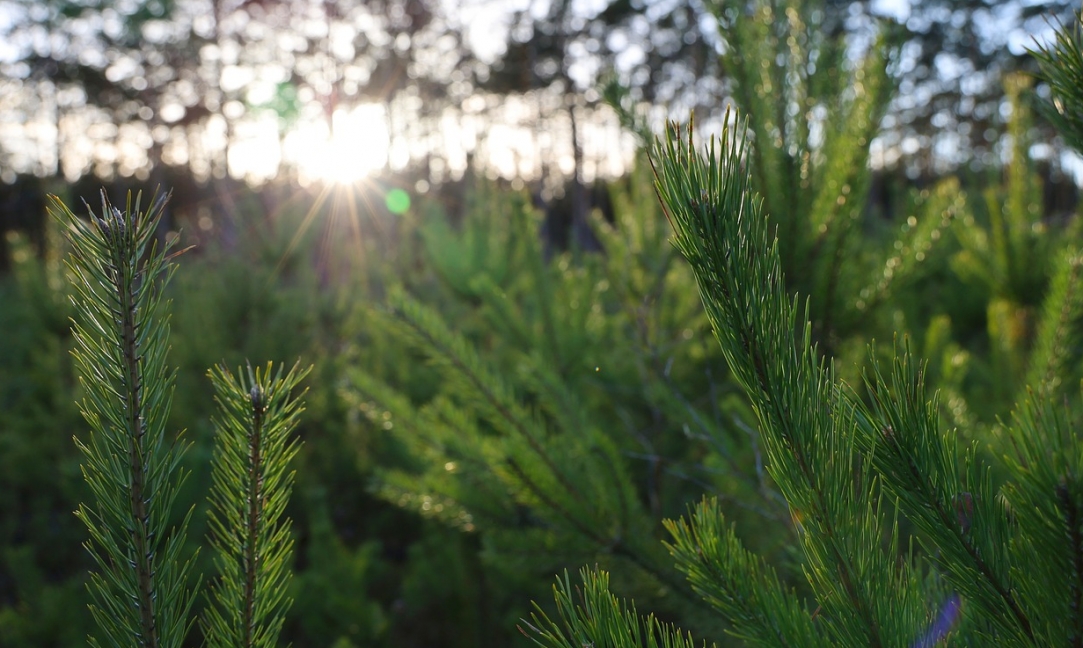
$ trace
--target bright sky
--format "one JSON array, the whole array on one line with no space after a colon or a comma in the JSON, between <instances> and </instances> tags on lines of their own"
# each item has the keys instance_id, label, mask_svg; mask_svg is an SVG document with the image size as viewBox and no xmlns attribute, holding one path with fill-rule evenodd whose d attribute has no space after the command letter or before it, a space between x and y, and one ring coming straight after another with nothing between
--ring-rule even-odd
<instances>
[{"instance_id":1,"label":"bright sky","mask_svg":"<svg viewBox=\"0 0 1083 648\"><path fill-rule=\"evenodd\" d=\"M423 142L391 135L383 105L364 105L334 112L330 125L321 105L309 96L301 118L284 137L280 137L278 120L269 112L244 114L243 106L226 106L226 113L235 108L243 117L234 121L234 139L230 148L229 167L233 174L257 180L273 177L284 161L299 166L303 176L350 182L387 168L400 169L425 155L427 146L435 144L442 152L444 172L454 176L466 168L467 152L473 150L504 176L533 175L539 154L555 160L562 172L572 170L570 145L565 138L553 136L551 125L540 126L535 102L512 99L495 108L480 98L484 110L473 114L468 109L446 120L440 132ZM43 156L48 169L50 152L62 146L73 170L81 169L91 158L104 162L127 160L128 173L141 165L150 133L139 131L139 125L130 125L111 135L106 132L117 127L70 116L58 141L55 113L39 110L24 123L4 117L16 94L0 86L0 139L8 153ZM543 5L529 0L445 0L450 14L467 27L467 38L482 58L497 56L513 12ZM598 174L620 174L635 147L614 121L583 122L588 179ZM983 27L988 33L1007 34L1008 45L1017 52L1047 37L1048 27L1042 24L1019 25L1017 3L1007 2L988 14ZM212 117L200 138L171 133L166 149L167 161L180 164L195 160L200 150L224 150L226 127L222 117ZM273 80L255 78L237 67L224 74L222 84L248 88L248 102L257 104L274 89ZM872 13L904 21L910 18L911 0L872 0ZM603 8L608 0L575 0L578 10L587 16ZM0 29L12 21L11 6L0 0ZM77 136L94 133L106 134L97 150ZM12 45L0 42L0 60L11 60L15 53ZM941 72L951 76L951 61L944 60ZM6 180L12 170L0 170ZM103 153L101 146L114 148Z\"/></svg>"}]
</instances>

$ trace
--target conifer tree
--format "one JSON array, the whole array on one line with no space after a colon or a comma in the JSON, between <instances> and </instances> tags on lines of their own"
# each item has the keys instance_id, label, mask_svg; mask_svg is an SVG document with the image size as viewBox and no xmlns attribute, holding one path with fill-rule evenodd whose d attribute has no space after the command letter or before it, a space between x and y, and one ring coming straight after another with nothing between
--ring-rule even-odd
<instances>
[{"instance_id":1,"label":"conifer tree","mask_svg":"<svg viewBox=\"0 0 1083 648\"><path fill-rule=\"evenodd\" d=\"M178 515L173 506L187 474L178 469L187 444L165 430L175 375L166 362L169 327L162 296L174 269L170 242L160 248L155 235L166 197L160 195L145 212L130 197L123 211L109 204L103 191L101 213L82 220L54 196L54 213L64 224L72 250L69 266L75 286L74 356L85 397L80 406L90 429L89 438L75 440L84 457L82 472L95 500L81 504L76 513L90 531L88 547L99 569L90 576L91 610L101 633L90 644L152 648L181 647L194 621L189 614L196 594L190 574L193 557L186 549L186 533L194 508ZM205 628L208 645L252 648L275 646L288 601L283 598L290 552L289 525L280 521L293 477L286 469L298 446L288 438L301 406L289 393L307 373L294 369L284 376L270 365L239 380L222 367L211 373L222 412L218 420L213 470L211 527L219 575Z\"/></svg>"},{"instance_id":2,"label":"conifer tree","mask_svg":"<svg viewBox=\"0 0 1083 648\"><path fill-rule=\"evenodd\" d=\"M722 42L721 61L734 105L744 112L758 154L751 159L752 188L763 197L765 212L779 235L780 256L789 293L817 296L809 304L809 316L815 341L824 353L862 352L847 343L857 333L886 332L884 312L895 306L943 248L951 225L966 204L957 180L948 177L927 190L906 190L899 206L902 217L892 231L869 236L868 204L873 181L872 144L896 90L891 70L899 58L899 30L888 22L878 24L876 37L866 48L858 48L832 20L827 3L786 0L720 0L706 5L717 21ZM623 122L650 148L650 130L628 101L628 92L612 81L604 94ZM924 329L925 323L917 321L906 324Z\"/></svg>"},{"instance_id":3,"label":"conifer tree","mask_svg":"<svg viewBox=\"0 0 1083 648\"><path fill-rule=\"evenodd\" d=\"M872 362L864 395L835 379L812 339L807 306L785 293L780 251L751 180L750 142L744 123L735 118L704 151L697 150L689 133L674 124L654 152L658 192L675 232L674 241L695 272L705 306L729 365L753 402L764 439L768 470L786 499L799 540L811 596L808 600L782 585L771 566L745 549L712 500L705 500L684 519L668 523L671 553L695 590L731 623L730 634L756 646L932 646L936 645L1077 646L1083 642L1083 519L1083 461L1077 427L1082 408L1077 392L1052 398L1049 386L1064 375L1049 351L1066 339L1060 314L1075 307L1062 274L1046 297L1040 334L1042 366L1007 427L1004 460L994 462L977 442L960 446L955 432L944 429L935 398L926 394L924 365L910 353L907 342L898 342L888 367ZM538 644L551 647L612 646L692 646L691 638L650 618L642 619L608 592L605 572L584 569L582 588L573 588L566 576L556 586L559 621L537 612L528 626ZM1068 80L1053 94L1058 102L1082 99L1083 67L1075 66L1082 44L1078 30L1042 54ZM1072 120L1072 107L1058 110Z\"/></svg>"},{"instance_id":4,"label":"conifer tree","mask_svg":"<svg viewBox=\"0 0 1083 648\"><path fill-rule=\"evenodd\" d=\"M650 192L649 178L642 168L627 193L616 194L624 207L618 228L596 221L607 255L586 255L574 262L569 253L546 262L533 214L519 195L499 194L468 213L458 232L436 215L421 230L434 272L451 291L412 287L427 300L396 288L373 315L371 329L385 345L400 345L400 354L420 352L432 366L415 371L415 382L395 381L392 373L360 365L350 372L350 395L368 423L379 427L410 453L411 462L377 469L374 482L379 495L477 538L485 545L484 563L495 582L523 595L556 570L591 559L627 565L626 579L637 592L666 594L668 606L687 608L690 600L670 594L688 592L660 545L661 519L707 488L741 493L733 498L750 518L778 515L779 497L764 484L749 436L727 404L710 404L713 385L726 385L724 374L702 372L704 354L719 355L692 332L706 332L707 323L696 297L692 277L666 239L666 224ZM701 461L707 447L725 470ZM510 628L521 608L507 608ZM689 384L703 386L689 398Z\"/></svg>"},{"instance_id":5,"label":"conifer tree","mask_svg":"<svg viewBox=\"0 0 1083 648\"><path fill-rule=\"evenodd\" d=\"M954 233L961 249L951 257L951 267L966 286L985 299L986 332L990 352L987 366L978 368L987 383L988 399L974 399L969 408L987 411L986 421L1007 414L1013 404L1024 399L1028 388L1063 389L1080 376L1077 368L1081 350L1071 340L1083 332L1078 242L1081 220L1057 223L1041 214L1042 184L1028 155L1031 121L1027 92L1031 90L1032 80L1020 73L1005 78L1005 88L1011 111L1008 127L1011 146L1003 183L966 197L966 207L954 224Z\"/></svg>"},{"instance_id":6,"label":"conifer tree","mask_svg":"<svg viewBox=\"0 0 1083 648\"><path fill-rule=\"evenodd\" d=\"M670 352L684 340L656 333L668 329L683 336L706 331L703 310L687 302L695 291L684 267L675 268L664 217L643 207L655 199L634 183L615 231L598 222L605 258L558 258L546 264L524 205L497 198L469 212L459 232L435 218L420 233L436 275L460 300L449 304L445 291L428 300L395 290L373 326L391 342L401 341L433 363L440 381L419 398L367 366L350 374L358 406L374 424L391 430L423 468L379 471L377 485L385 498L483 537L491 563L538 568L592 560L634 563L656 581L642 589L689 594L656 544L663 520L706 490L724 496L726 513L757 526L786 516L782 498L766 474L759 439L747 423L753 417L713 349L691 354ZM788 293L814 291L820 298L812 306L813 337L825 352L894 298L949 226L962 201L952 182L913 199L913 218L887 237L866 236L859 219L871 174L866 164L870 142L889 95L888 54L876 47L853 69L845 66L841 36L814 34L814 3L761 1L719 9L734 28L727 63L741 66L739 101L773 106L778 88L787 87L787 109L753 125L757 146L770 149L770 164L752 164L752 189L770 188L780 207L770 224L788 235L783 263L799 269L783 288ZM713 376L697 395L675 387L669 368ZM657 484L672 474L692 475L664 508ZM658 448L679 448L694 458L682 463ZM629 412L634 401L647 401L650 409ZM623 111L625 122L637 126L631 111Z\"/></svg>"}]
</instances>

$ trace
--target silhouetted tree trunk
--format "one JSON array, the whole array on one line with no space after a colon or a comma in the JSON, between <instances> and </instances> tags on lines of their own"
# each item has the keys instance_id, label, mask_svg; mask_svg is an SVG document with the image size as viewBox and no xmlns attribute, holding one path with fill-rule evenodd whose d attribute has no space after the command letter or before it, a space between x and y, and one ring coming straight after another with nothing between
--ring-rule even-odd
<instances>
[{"instance_id":1,"label":"silhouetted tree trunk","mask_svg":"<svg viewBox=\"0 0 1083 648\"><path fill-rule=\"evenodd\" d=\"M578 122L576 116L576 99L573 94L567 104L571 128L571 140L573 152L574 169L570 185L570 244L573 249L584 251L599 251L602 247L589 224L588 219L591 207L590 198L583 183L582 172L583 152Z\"/></svg>"}]
</instances>

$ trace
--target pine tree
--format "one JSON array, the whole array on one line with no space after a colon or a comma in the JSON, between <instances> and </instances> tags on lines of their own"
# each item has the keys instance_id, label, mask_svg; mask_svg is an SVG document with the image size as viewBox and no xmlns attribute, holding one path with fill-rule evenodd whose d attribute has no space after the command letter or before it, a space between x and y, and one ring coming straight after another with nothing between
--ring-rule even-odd
<instances>
[{"instance_id":1,"label":"pine tree","mask_svg":"<svg viewBox=\"0 0 1083 648\"><path fill-rule=\"evenodd\" d=\"M76 510L91 535L86 545L99 569L90 576L91 610L101 633L90 644L152 648L182 645L193 623L190 612L195 596L190 572L194 556L185 552L185 537L194 508L177 519L174 504L186 475L179 467L186 445L181 436L167 434L165 423L170 409L175 371L167 366L169 323L162 297L174 270L171 242L159 247L156 234L166 197L157 197L145 212L130 197L123 211L109 204L103 191L101 213L82 220L54 196L54 213L64 224L72 250L69 266L75 286L74 358L85 395L80 407L90 430L89 438L75 440L84 457L82 472L95 499ZM306 374L296 369L283 376L269 365L239 380L222 367L211 374L221 407L213 466L211 527L219 574L205 627L208 644L251 648L275 645L288 603L283 596L290 553L289 525L280 520L293 478L286 468L297 447L288 437L301 406L289 393Z\"/></svg>"},{"instance_id":2,"label":"pine tree","mask_svg":"<svg viewBox=\"0 0 1083 648\"><path fill-rule=\"evenodd\" d=\"M961 443L953 431L944 429L935 396L926 395L925 368L903 341L896 342L889 365L872 360L863 394L838 380L814 343L807 305L785 293L781 252L752 181L749 136L743 123L735 118L703 152L695 148L690 132L673 125L654 152L658 192L674 230L676 244L695 272L704 304L729 365L751 399L759 420L770 474L785 497L798 535L811 599L786 587L766 561L745 549L712 500L704 500L685 519L668 523L670 551L696 591L731 623L731 635L757 646L931 646L935 645L1076 646L1083 644L1083 519L1083 461L1077 427L1083 408L1075 393L1050 389L1066 374L1051 350L1079 333L1068 333L1078 308L1069 288L1077 263L1066 256L1043 306L1034 383L1003 432L1008 450L1001 461L988 456L980 443ZM608 592L605 572L586 569L577 595L566 576L556 586L559 622L538 611L528 627L542 646L693 646L693 639L648 617L645 621ZM1067 102L1082 100L1083 68L1076 65L1083 42L1078 31L1042 53L1060 113L1078 129L1080 119Z\"/></svg>"},{"instance_id":3,"label":"pine tree","mask_svg":"<svg viewBox=\"0 0 1083 648\"><path fill-rule=\"evenodd\" d=\"M824 353L843 353L851 336L880 329L883 312L896 305L908 286L921 277L935 253L944 247L950 227L965 203L957 181L948 178L929 189L909 191L899 208L904 212L896 229L869 237L868 203L874 178L872 144L896 90L890 70L900 57L899 31L889 23L879 23L876 38L855 57L855 43L847 38L830 3L789 0L724 1L708 3L722 38L721 62L734 104L744 112L758 154L750 158L752 186L763 198L765 213L778 234L782 267L790 294L816 295L809 305L814 338ZM612 81L606 88L606 97L623 121L649 148L650 130L628 101L627 92Z\"/></svg>"},{"instance_id":4,"label":"pine tree","mask_svg":"<svg viewBox=\"0 0 1083 648\"><path fill-rule=\"evenodd\" d=\"M382 343L398 344L432 362L435 369L411 380L363 366L350 375L357 406L375 426L390 430L417 463L417 469L381 470L376 479L381 496L480 537L488 566L519 577L586 561L609 564L642 595L682 601L664 612L687 620L698 614L683 599L702 604L676 574L657 541L666 533L660 522L706 491L722 497L721 508L759 540L757 551L784 553L794 530L772 531L787 515L783 498L767 474L760 439L750 423L755 417L714 349L703 344L709 320L694 299L694 281L665 239L669 227L639 174L625 191L617 191L618 226L595 222L606 253L602 258L564 256L545 261L529 210L519 201L498 197L469 210L459 230L434 217L419 228L429 265L444 291L418 282L392 294L372 325ZM752 189L766 189L779 203L770 225L787 234L781 259L796 270L782 288L786 294L816 292L809 316L821 352L852 343L853 332L874 329L893 316L888 307L941 243L963 201L954 182L909 197L910 216L894 232L868 234L860 219L871 174L866 165L870 142L890 94L887 48L874 48L853 68L845 64L843 36L816 33L815 3L757 2L750 16L735 4L720 10L734 31L726 61L744 71L736 75L739 101L773 107L778 88L786 86L791 109L753 123L754 141L769 152L770 163L751 165ZM638 124L630 109L621 114L632 127Z\"/></svg>"},{"instance_id":5,"label":"pine tree","mask_svg":"<svg viewBox=\"0 0 1083 648\"><path fill-rule=\"evenodd\" d=\"M420 350L431 365L418 372L432 391L362 366L350 371L350 395L370 423L390 431L412 456L407 466L378 469L375 483L380 496L469 534L480 533L486 544L486 562L496 577L524 583L576 561L605 557L633 569L643 591L684 588L657 541L660 510L674 510L713 475L697 467L697 449L706 440L719 444L728 460L747 469L728 473L759 506L771 508L774 496L758 480L744 430L684 396L685 384L711 384L687 359L705 352L706 345L688 341L692 331L706 331L706 321L696 301L691 275L679 265L665 239L664 222L646 195L628 200L649 216L627 211L620 230L597 223L608 253L573 265L566 256L546 262L533 215L519 197L471 210L459 233L435 217L420 230L444 291L428 291L425 303L403 290L392 291L382 308L371 312L373 327L387 343ZM640 401L612 396L627 393L644 394ZM677 440L663 433L687 429ZM667 309L653 307L653 300L665 301ZM683 369L666 373L673 361ZM683 439L698 436L693 448Z\"/></svg>"}]
</instances>

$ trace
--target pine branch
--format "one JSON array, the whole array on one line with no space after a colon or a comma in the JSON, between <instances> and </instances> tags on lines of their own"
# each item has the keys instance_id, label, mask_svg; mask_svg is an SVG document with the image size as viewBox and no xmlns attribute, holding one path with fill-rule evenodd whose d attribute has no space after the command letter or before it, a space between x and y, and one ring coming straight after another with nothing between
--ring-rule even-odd
<instances>
[{"instance_id":1,"label":"pine branch","mask_svg":"<svg viewBox=\"0 0 1083 648\"><path fill-rule=\"evenodd\" d=\"M1083 513L1073 497L1066 479L1061 481L1057 488L1057 503L1062 512L1071 565L1069 588L1070 631L1068 639L1071 648L1083 648Z\"/></svg>"},{"instance_id":2,"label":"pine branch","mask_svg":"<svg viewBox=\"0 0 1083 648\"><path fill-rule=\"evenodd\" d=\"M893 289L915 273L935 245L955 220L956 216L965 206L964 194L955 179L942 181L931 193L923 192L919 195L915 211L920 208L920 216L910 216L902 226L900 233L892 242L882 267L878 268L870 282L858 292L855 307L858 312L873 311L891 297Z\"/></svg>"},{"instance_id":3,"label":"pine branch","mask_svg":"<svg viewBox=\"0 0 1083 648\"><path fill-rule=\"evenodd\" d=\"M292 544L289 519L281 520L292 489L293 473L286 470L299 448L297 440L289 437L304 407L299 398L291 397L291 392L309 371L294 367L284 376L269 363L265 369L238 371L237 377L221 365L210 372L221 412L215 422L217 432L213 460L209 520L219 576L204 623L206 642L212 648L271 648L276 645L286 613L292 602L285 598Z\"/></svg>"},{"instance_id":4,"label":"pine branch","mask_svg":"<svg viewBox=\"0 0 1083 648\"><path fill-rule=\"evenodd\" d=\"M1083 456L1079 451L1079 403L1069 407L1045 394L1036 392L1031 394L1015 414L1015 423L1009 431L1013 453L1006 458L1012 480L1004 488L1004 497L1016 517L1016 533L1012 545L1015 560L1019 568L1013 571L1016 593L1032 617L1036 645L1079 645L1083 638L1083 610L1079 607L1083 594L1083 521Z\"/></svg>"},{"instance_id":5,"label":"pine branch","mask_svg":"<svg viewBox=\"0 0 1083 648\"><path fill-rule=\"evenodd\" d=\"M552 420L545 420L540 412L526 409L507 382L478 356L476 350L461 336L449 330L436 314L401 293L392 296L389 318L397 332L417 344L445 374L449 391L464 408L458 415L446 410L441 413L459 419L426 426L423 418L406 414L398 420L417 425L419 437L438 440L446 449L456 453L466 452L470 462L481 456L486 464L481 472L494 475L517 505L523 505L566 538L587 542L591 549L622 556L685 596L689 590L668 565L648 532L649 524L635 496L627 470L613 441L601 432L583 425L564 413L545 411ZM576 405L554 385L560 381L553 375L539 375L526 382L534 384L542 406ZM379 389L366 389L363 379L357 385L388 407L399 399L382 400ZM461 428L464 444L446 439L447 427ZM446 487L438 494L468 505ZM474 429L480 419L488 429L484 434Z\"/></svg>"},{"instance_id":6,"label":"pine branch","mask_svg":"<svg viewBox=\"0 0 1083 648\"><path fill-rule=\"evenodd\" d=\"M925 402L923 379L908 352L895 360L890 385L873 358L873 378L867 382L873 405L871 412L854 397L854 406L859 412L859 441L907 518L926 534L921 539L955 588L983 608L984 614L1003 632L1002 641L1012 636L1016 642L1034 641L1032 622L1016 595L1008 544L1012 531L1007 512L998 502L987 469L978 465L973 452L967 454L963 475L958 469L951 437L940 434L937 402Z\"/></svg>"},{"instance_id":7,"label":"pine branch","mask_svg":"<svg viewBox=\"0 0 1083 648\"><path fill-rule=\"evenodd\" d=\"M1055 42L1031 52L1039 63L1040 75L1050 86L1053 98L1051 104L1041 103L1042 112L1054 125L1070 146L1078 152L1083 154L1083 14L1079 14L1074 29L1064 26L1057 30Z\"/></svg>"},{"instance_id":8,"label":"pine branch","mask_svg":"<svg viewBox=\"0 0 1083 648\"><path fill-rule=\"evenodd\" d=\"M724 131L717 156L714 141L701 158L675 127L653 157L657 190L676 235L676 244L695 272L706 309L733 373L749 394L761 422L770 471L790 505L808 560L807 573L824 613L817 626L834 645L904 645L929 647L954 640L967 645L1083 646L1083 454L1079 453L1078 403L1064 416L1047 398L1073 358L1063 351L1074 346L1076 253L1071 252L1049 298L1032 374L1043 387L1029 400L1009 434L1017 456L1008 460L1013 479L999 493L975 446L957 458L953 436L940 433L936 399L926 401L921 372L907 352L895 360L890 381L874 366L869 407L837 383L809 343L809 327L797 319L801 313L782 288L778 245L769 238L759 198L752 196L748 169L756 163L745 155L746 132ZM817 642L809 617L723 525L722 517L702 506L689 522L668 525L676 540L672 548L696 588L732 620L735 633L760 646ZM757 109L757 136L786 147L795 135L780 112L773 123L770 108L786 107L791 100L780 76L783 57L762 56L777 46L774 4L753 2L724 15L732 21L749 5L762 14L749 28L735 30L736 47L750 64L737 60L738 91ZM1021 161L1011 171L1007 214L992 205L993 235L989 264L1003 275L993 282L1005 295L1027 295L1037 267L1026 262L1039 245L1025 225L1034 198ZM585 572L584 606L574 607L566 577L556 595L567 633L550 621L530 628L552 646L640 645L625 609L613 599L598 600L598 577ZM870 465L901 511L917 527L931 563L940 567L954 592L944 592L936 574L920 584L908 557L896 565L898 529L893 527L881 552L879 487ZM1061 84L1075 105L1056 107L1067 120L1083 103L1083 65L1078 44L1061 34L1061 51L1048 56L1063 79L1080 77ZM795 194L783 186L793 169L776 149L762 156L758 166L778 173L763 180L774 206L786 205ZM790 233L788 246L798 245L793 211L785 209L779 220ZM772 91L785 97L769 107L761 99ZM923 612L923 601L942 601L941 609ZM788 41L798 59L801 40ZM946 222L930 223L938 233Z\"/></svg>"},{"instance_id":9,"label":"pine branch","mask_svg":"<svg viewBox=\"0 0 1083 648\"><path fill-rule=\"evenodd\" d=\"M634 607L616 599L609 591L609 577L605 571L592 571L584 569L580 573L584 586L572 588L566 571L554 590L558 610L559 622L552 620L537 606L530 622L524 620L519 630L536 644L545 648L696 648L691 636L659 621L652 615L641 620Z\"/></svg>"},{"instance_id":10,"label":"pine branch","mask_svg":"<svg viewBox=\"0 0 1083 648\"><path fill-rule=\"evenodd\" d=\"M751 189L745 133L726 127L719 142L712 141L701 158L690 140L683 142L680 127L673 126L653 157L657 190L675 230L675 243L697 275L703 301L731 370L748 393L761 421L771 475L789 504L810 564L809 579L817 592L829 626L839 641L885 647L896 628L915 630L924 614L909 568L896 569L894 531L887 551L881 550L879 503L872 497L869 475L854 454L852 438L855 424L850 406L835 395L830 371L809 343L810 329L806 324L802 339L796 338L797 308L785 294L777 245L770 240L760 202Z\"/></svg>"},{"instance_id":11,"label":"pine branch","mask_svg":"<svg viewBox=\"0 0 1083 648\"><path fill-rule=\"evenodd\" d=\"M175 495L185 476L173 477L184 448L167 439L164 428L170 407L174 373L166 366L168 319L159 313L162 291L174 271L166 255L172 244L159 251L154 235L167 198L160 196L145 213L140 210L140 196L132 207L130 194L124 213L109 204L103 191L101 216L91 214L89 222L77 218L57 197L52 197L54 214L64 223L73 250L68 265L75 283L77 319L72 328L76 344L73 354L86 397L80 408L92 431L88 442L75 441L85 458L82 470L96 502L80 505L76 515L86 524L92 540L87 545L100 571L91 575L90 587L95 603L90 608L108 644L156 648L179 647L191 624L187 619L193 596L187 586L189 563L180 555L191 510L177 529L169 530L167 526Z\"/></svg>"},{"instance_id":12,"label":"pine branch","mask_svg":"<svg viewBox=\"0 0 1083 648\"><path fill-rule=\"evenodd\" d=\"M480 527L497 526L504 515L515 507L512 496L491 469L487 460L497 452L487 448L494 441L480 434L476 423L446 399L440 398L420 408L376 378L357 368L349 372L351 388L346 394L369 420L383 428L394 431L422 466L442 466L442 472L417 474L413 471L377 469L375 490L382 497L401 506L411 505L424 515L436 517L453 526L470 532Z\"/></svg>"},{"instance_id":13,"label":"pine branch","mask_svg":"<svg viewBox=\"0 0 1083 648\"><path fill-rule=\"evenodd\" d=\"M493 372L489 372L477 355L462 338L447 330L439 318L419 304L400 293L393 298L393 315L399 323L407 327L430 354L433 360L450 368L454 377L464 382L468 396L477 399L477 404L491 422L506 429L510 438L521 440L530 448L536 459L544 465L548 474L571 501L584 501L583 495L563 468L556 463L543 442L544 432L517 401L508 385ZM589 520L583 519L565 505L555 509L563 512L564 517L586 535L601 541Z\"/></svg>"},{"instance_id":14,"label":"pine branch","mask_svg":"<svg viewBox=\"0 0 1083 648\"><path fill-rule=\"evenodd\" d=\"M731 526L727 527L716 501L704 501L696 506L690 520L677 522L667 521L665 525L675 540L669 547L682 571L686 573L695 591L726 616L732 625L730 633L757 646L808 648L830 645L815 626L813 617L798 602L794 593L785 591L771 567L761 558L750 553L741 545Z\"/></svg>"}]
</instances>

